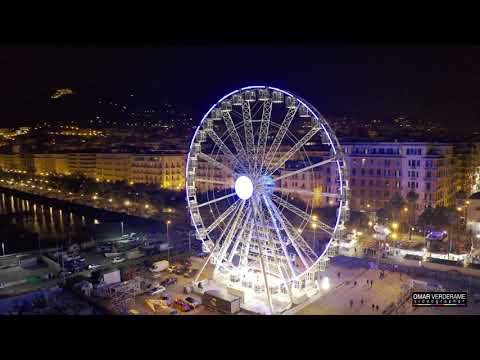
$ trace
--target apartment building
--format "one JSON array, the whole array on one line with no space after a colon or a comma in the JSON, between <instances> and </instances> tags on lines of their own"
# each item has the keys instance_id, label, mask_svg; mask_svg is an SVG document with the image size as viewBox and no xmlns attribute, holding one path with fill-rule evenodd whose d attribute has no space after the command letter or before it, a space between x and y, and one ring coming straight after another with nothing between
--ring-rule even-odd
<instances>
[{"instance_id":1,"label":"apartment building","mask_svg":"<svg viewBox=\"0 0 480 360\"><path fill-rule=\"evenodd\" d=\"M456 192L462 191L468 196L480 190L479 183L480 185L480 143L455 143L454 150L454 187Z\"/></svg>"},{"instance_id":2,"label":"apartment building","mask_svg":"<svg viewBox=\"0 0 480 360\"><path fill-rule=\"evenodd\" d=\"M86 176L86 177L95 178L96 172L96 161L97 153L68 153L67 156L68 169L71 174L82 174Z\"/></svg>"},{"instance_id":3,"label":"apartment building","mask_svg":"<svg viewBox=\"0 0 480 360\"><path fill-rule=\"evenodd\" d=\"M33 157L31 154L21 153L2 153L0 156L0 167L4 170L15 170L31 172L34 170Z\"/></svg>"},{"instance_id":4,"label":"apartment building","mask_svg":"<svg viewBox=\"0 0 480 360\"><path fill-rule=\"evenodd\" d=\"M95 172L95 178L99 181L110 181L114 182L121 181L128 181L130 176L131 166L133 154L117 153L96 153Z\"/></svg>"},{"instance_id":5,"label":"apartment building","mask_svg":"<svg viewBox=\"0 0 480 360\"><path fill-rule=\"evenodd\" d=\"M410 191L416 192L419 196L416 206L419 211L428 206L448 206L454 204L453 149L453 144L435 143L408 143L393 142L361 143L343 143L347 162L349 169L349 182L351 191L350 208L356 210L377 210L383 207L397 194L405 198Z\"/></svg>"},{"instance_id":6,"label":"apartment building","mask_svg":"<svg viewBox=\"0 0 480 360\"><path fill-rule=\"evenodd\" d=\"M35 174L65 174L63 175L69 174L69 170L68 163L67 154L59 154L61 153L54 154L46 153L44 154L33 154L33 162Z\"/></svg>"},{"instance_id":7,"label":"apartment building","mask_svg":"<svg viewBox=\"0 0 480 360\"><path fill-rule=\"evenodd\" d=\"M185 176L186 154L177 152L177 153L143 154L131 154L131 161L129 181L135 183L155 184L162 188L177 190L182 190L185 186Z\"/></svg>"}]
</instances>

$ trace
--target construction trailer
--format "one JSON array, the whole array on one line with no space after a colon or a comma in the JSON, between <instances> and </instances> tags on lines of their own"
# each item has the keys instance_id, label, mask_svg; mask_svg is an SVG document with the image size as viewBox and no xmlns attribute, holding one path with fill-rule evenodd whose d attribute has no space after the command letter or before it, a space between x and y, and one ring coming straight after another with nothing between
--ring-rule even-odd
<instances>
[{"instance_id":1,"label":"construction trailer","mask_svg":"<svg viewBox=\"0 0 480 360\"><path fill-rule=\"evenodd\" d=\"M202 304L205 306L226 314L235 314L240 312L241 299L239 296L235 296L231 294L225 293L215 290L208 290L203 293L202 298Z\"/></svg>"}]
</instances>

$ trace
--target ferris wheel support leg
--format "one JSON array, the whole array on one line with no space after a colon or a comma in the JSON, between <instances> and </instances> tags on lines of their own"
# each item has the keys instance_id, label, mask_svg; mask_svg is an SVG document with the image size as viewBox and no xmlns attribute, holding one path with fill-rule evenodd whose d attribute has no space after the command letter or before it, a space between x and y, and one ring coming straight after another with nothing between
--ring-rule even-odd
<instances>
[{"instance_id":1,"label":"ferris wheel support leg","mask_svg":"<svg viewBox=\"0 0 480 360\"><path fill-rule=\"evenodd\" d=\"M287 259L288 264L292 273L292 277L296 276L295 275L295 271L289 255L284 243L282 242L280 230L278 228L276 222L270 209L266 198L263 195L263 199L266 205L277 233L278 239L280 243L283 252ZM291 290L291 286L286 277L282 268L279 263L277 255L275 253L275 260L279 269L280 273L281 274L286 288L292 305L294 303L293 299L293 295ZM264 220L262 216L261 219L262 225L264 228Z\"/></svg>"},{"instance_id":2,"label":"ferris wheel support leg","mask_svg":"<svg viewBox=\"0 0 480 360\"><path fill-rule=\"evenodd\" d=\"M272 300L269 287L268 284L267 274L264 260L263 251L261 243L261 241L258 241L258 244L260 259L264 280L270 311L273 316L274 312ZM253 204L254 211L258 217L259 219L259 210L257 206L257 202L252 197L252 206Z\"/></svg>"}]
</instances>

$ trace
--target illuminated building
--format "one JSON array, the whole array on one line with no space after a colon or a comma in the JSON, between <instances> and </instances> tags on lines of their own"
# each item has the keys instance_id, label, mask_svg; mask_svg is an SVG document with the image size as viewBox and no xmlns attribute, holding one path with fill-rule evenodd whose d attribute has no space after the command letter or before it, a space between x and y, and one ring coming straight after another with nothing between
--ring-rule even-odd
<instances>
[{"instance_id":1,"label":"illuminated building","mask_svg":"<svg viewBox=\"0 0 480 360\"><path fill-rule=\"evenodd\" d=\"M344 144L345 153L348 165L351 194L350 207L355 210L377 210L383 207L397 194L405 199L408 192L415 191L419 196L416 206L419 214L426 206L450 206L454 200L454 194L452 170L453 152L453 144L412 142L358 142Z\"/></svg>"},{"instance_id":2,"label":"illuminated building","mask_svg":"<svg viewBox=\"0 0 480 360\"><path fill-rule=\"evenodd\" d=\"M162 153L158 154L136 154L132 155L132 160L129 181L134 183L155 184L161 188L165 188L175 190L183 190L185 186L185 169L186 155L182 153L175 153L171 154L167 153Z\"/></svg>"},{"instance_id":3,"label":"illuminated building","mask_svg":"<svg viewBox=\"0 0 480 360\"><path fill-rule=\"evenodd\" d=\"M127 181L129 177L132 156L131 154L115 153L97 153L96 156L95 174L95 178L101 181L110 181L114 182L119 181Z\"/></svg>"},{"instance_id":4,"label":"illuminated building","mask_svg":"<svg viewBox=\"0 0 480 360\"><path fill-rule=\"evenodd\" d=\"M82 174L86 176L86 177L95 178L96 168L96 153L68 153L67 156L68 167L71 174Z\"/></svg>"},{"instance_id":5,"label":"illuminated building","mask_svg":"<svg viewBox=\"0 0 480 360\"><path fill-rule=\"evenodd\" d=\"M44 154L33 154L33 159L35 171L36 174L69 174L68 158L67 154L54 154L46 153Z\"/></svg>"}]
</instances>

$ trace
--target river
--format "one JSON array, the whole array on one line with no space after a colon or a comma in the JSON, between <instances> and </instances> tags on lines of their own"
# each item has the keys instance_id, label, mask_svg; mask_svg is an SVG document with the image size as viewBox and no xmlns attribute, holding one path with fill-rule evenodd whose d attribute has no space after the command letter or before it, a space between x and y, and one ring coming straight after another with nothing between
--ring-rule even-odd
<instances>
[{"instance_id":1,"label":"river","mask_svg":"<svg viewBox=\"0 0 480 360\"><path fill-rule=\"evenodd\" d=\"M42 248L54 247L62 243L69 243L91 241L106 241L130 232L155 232L160 230L157 223L132 217L126 215L124 221L114 220L109 217L98 214L92 209L70 209L60 203L55 205L49 204L48 200L34 199L27 196L12 194L7 191L0 190L0 239L7 254L15 252L24 251ZM0 247L0 256L2 252Z\"/></svg>"}]
</instances>

